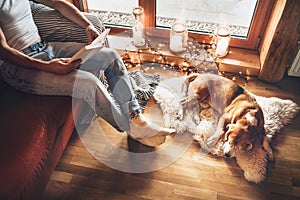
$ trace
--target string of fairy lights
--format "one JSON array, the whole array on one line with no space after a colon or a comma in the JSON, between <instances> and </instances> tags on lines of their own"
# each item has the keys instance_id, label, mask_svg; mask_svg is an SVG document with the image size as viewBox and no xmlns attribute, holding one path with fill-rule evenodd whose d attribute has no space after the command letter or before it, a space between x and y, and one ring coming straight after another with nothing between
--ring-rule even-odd
<instances>
[{"instance_id":1,"label":"string of fairy lights","mask_svg":"<svg viewBox=\"0 0 300 200\"><path fill-rule=\"evenodd\" d=\"M247 85L248 81L248 77L240 72L238 73L230 73L222 71L223 72L219 71L219 63L215 61L217 60L212 50L211 52L212 46L209 44L201 44L195 40L191 38L189 38L185 51L179 54L164 54L165 50L168 50L168 43L161 42L157 43L153 42L147 35L145 39L145 45L141 48L136 49L138 50L129 50L125 48L125 53L121 55L127 69L137 68L142 69L144 65L151 63L155 63L159 65L163 70L171 69L183 74L183 75L187 75L191 73L212 73L221 75L230 79L234 81L243 86Z\"/></svg>"}]
</instances>

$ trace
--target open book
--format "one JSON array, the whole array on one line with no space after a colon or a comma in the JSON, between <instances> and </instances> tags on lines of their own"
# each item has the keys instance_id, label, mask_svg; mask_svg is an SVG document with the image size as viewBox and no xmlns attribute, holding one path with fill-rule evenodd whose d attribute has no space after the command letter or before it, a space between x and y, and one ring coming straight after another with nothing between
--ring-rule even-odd
<instances>
[{"instance_id":1,"label":"open book","mask_svg":"<svg viewBox=\"0 0 300 200\"><path fill-rule=\"evenodd\" d=\"M73 55L70 61L71 62L75 61L73 60L81 59L83 64L88 58L90 58L96 51L94 50L99 50L97 49L102 48L107 36L110 31L110 29L104 29L106 30L102 32L101 35L96 38L92 43L81 48L77 53Z\"/></svg>"}]
</instances>

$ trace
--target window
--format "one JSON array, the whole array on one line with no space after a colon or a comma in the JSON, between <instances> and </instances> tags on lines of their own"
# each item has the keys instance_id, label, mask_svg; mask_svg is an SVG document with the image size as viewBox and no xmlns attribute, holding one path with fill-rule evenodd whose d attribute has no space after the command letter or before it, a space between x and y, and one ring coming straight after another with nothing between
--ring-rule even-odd
<instances>
[{"instance_id":1,"label":"window","mask_svg":"<svg viewBox=\"0 0 300 200\"><path fill-rule=\"evenodd\" d=\"M231 32L232 37L238 37L242 39L246 39L248 35L252 20L253 15L257 4L257 0L250 0L246 1L236 0L196 0L184 0L186 1L178 0L156 0L156 26L164 28L165 27L171 27L171 24L177 19L185 19L188 29L192 32L205 34L209 34L213 33L216 28L219 24L226 24L230 26Z\"/></svg>"},{"instance_id":2,"label":"window","mask_svg":"<svg viewBox=\"0 0 300 200\"><path fill-rule=\"evenodd\" d=\"M88 7L89 12L95 13L98 14L101 19L106 25L124 27L130 27L131 25L132 15L132 11L133 7L138 6L138 0L131 0L127 1L121 0L87 0Z\"/></svg>"},{"instance_id":3,"label":"window","mask_svg":"<svg viewBox=\"0 0 300 200\"><path fill-rule=\"evenodd\" d=\"M231 41L231 46L252 49L257 49L268 20L274 2L271 0L188 0L179 0L85 0L89 11L92 12L98 13L103 22L108 26L130 28L132 17L131 13L134 6L141 5L145 11L146 26L151 27L156 27L160 33L167 30L177 18L185 19L191 36L201 42L206 43L210 43L212 33L219 24L226 24L230 26L233 39Z\"/></svg>"}]
</instances>

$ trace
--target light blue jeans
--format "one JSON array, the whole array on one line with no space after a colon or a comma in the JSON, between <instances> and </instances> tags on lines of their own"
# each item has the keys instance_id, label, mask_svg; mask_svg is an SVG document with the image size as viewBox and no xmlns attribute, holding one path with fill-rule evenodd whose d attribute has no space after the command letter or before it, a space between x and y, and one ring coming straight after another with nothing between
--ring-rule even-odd
<instances>
[{"instance_id":1,"label":"light blue jeans","mask_svg":"<svg viewBox=\"0 0 300 200\"><path fill-rule=\"evenodd\" d=\"M98 51L97 54L80 65L79 69L65 75L60 75L43 71L35 70L12 65L4 62L0 67L0 78L13 87L24 92L43 95L56 95L71 96L75 98L84 99L95 112L97 115L102 117L118 130L126 131L130 129L130 112L135 111L140 109L131 86L127 71L119 54L115 50L104 47ZM70 57L76 53L81 48L85 45L81 43L67 42L49 42L47 51L50 57ZM98 78L102 70L107 80L109 92L102 82ZM40 55L32 56L40 59L48 59L46 58L40 58Z\"/></svg>"}]
</instances>

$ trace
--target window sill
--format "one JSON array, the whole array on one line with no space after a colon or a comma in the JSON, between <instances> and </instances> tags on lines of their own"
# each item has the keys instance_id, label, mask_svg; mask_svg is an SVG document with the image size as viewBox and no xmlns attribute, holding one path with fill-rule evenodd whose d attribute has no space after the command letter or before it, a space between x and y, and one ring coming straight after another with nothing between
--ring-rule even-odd
<instances>
[{"instance_id":1,"label":"window sill","mask_svg":"<svg viewBox=\"0 0 300 200\"><path fill-rule=\"evenodd\" d=\"M236 73L253 76L258 76L260 69L260 60L258 51L252 50L248 50L239 48L231 47L228 55L222 58L217 58L216 62L219 63L219 71L224 72L232 73ZM131 42L131 38L126 35L108 35L109 47L116 49L120 54L124 54L125 51L138 51L138 49L132 45L129 48L128 44ZM162 54L168 57L170 61L178 62L179 59L181 58L169 51L163 51ZM145 60L154 60L153 57L149 57ZM182 58L181 60L180 62L182 62Z\"/></svg>"},{"instance_id":2,"label":"window sill","mask_svg":"<svg viewBox=\"0 0 300 200\"><path fill-rule=\"evenodd\" d=\"M219 64L219 70L222 71L233 73L241 73L245 75L258 76L258 74L260 70L260 60L258 51L252 50L247 50L239 48L230 48L228 55L222 58L218 58L217 61Z\"/></svg>"}]
</instances>

